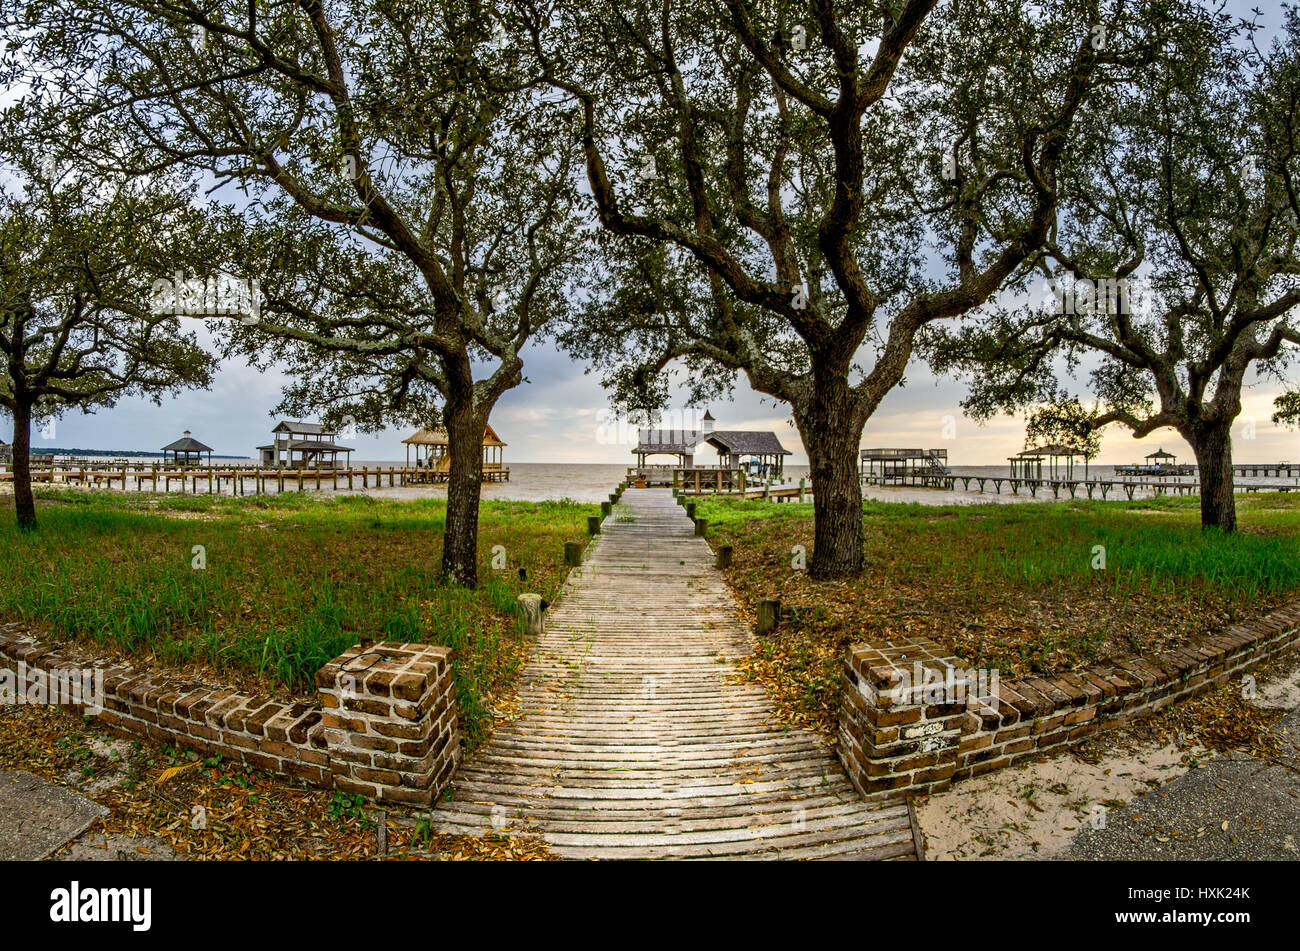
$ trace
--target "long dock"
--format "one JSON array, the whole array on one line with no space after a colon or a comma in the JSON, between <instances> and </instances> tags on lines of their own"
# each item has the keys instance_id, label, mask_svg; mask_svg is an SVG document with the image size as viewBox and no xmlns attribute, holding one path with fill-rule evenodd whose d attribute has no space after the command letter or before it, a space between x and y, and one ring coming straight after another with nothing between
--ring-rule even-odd
<instances>
[{"instance_id":1,"label":"long dock","mask_svg":"<svg viewBox=\"0 0 1300 951\"><path fill-rule=\"evenodd\" d=\"M914 832L906 805L870 806L862 802L825 745L814 734L778 723L763 688L739 679L732 661L752 649L751 637L717 569L710 549L667 489L628 489L594 540L583 564L573 569L519 682L522 716L497 728L488 743L462 765L446 802L433 811L433 827L445 833L539 835L555 854L569 858L915 858Z\"/></svg>"},{"instance_id":2,"label":"long dock","mask_svg":"<svg viewBox=\"0 0 1300 951\"><path fill-rule=\"evenodd\" d=\"M147 484L153 492L171 492L176 482L181 493L199 494L201 486L210 494L228 494L235 496L268 494L272 486L276 492L333 489L375 488L444 483L447 475L425 467L407 467L313 468L213 466L207 467L139 467L94 464L85 466L33 466L30 473L33 483L79 485L112 489L115 483L125 492L133 485L136 491L144 491ZM508 481L509 468L485 472L485 481ZM0 472L0 482L13 481L12 470Z\"/></svg>"},{"instance_id":3,"label":"long dock","mask_svg":"<svg viewBox=\"0 0 1300 951\"><path fill-rule=\"evenodd\" d=\"M926 475L923 480L892 477L884 480L870 477L863 481L867 485L939 488L954 492L959 481L965 491L970 491L973 483L982 494L991 485L996 494L1001 494L1003 485L1007 485L1012 494L1018 495L1022 487L1029 491L1032 497L1037 497L1038 491L1051 491L1054 498L1060 498L1062 492L1068 492L1070 498L1076 498L1081 491L1090 499L1098 496L1105 500L1113 490L1117 495L1123 493L1131 501L1138 489L1146 489L1157 495L1199 495L1200 485L1198 481L1164 480L1133 480L1029 479L1005 476ZM1300 491L1300 483L1276 483L1272 484L1234 483L1234 491L1239 493Z\"/></svg>"}]
</instances>

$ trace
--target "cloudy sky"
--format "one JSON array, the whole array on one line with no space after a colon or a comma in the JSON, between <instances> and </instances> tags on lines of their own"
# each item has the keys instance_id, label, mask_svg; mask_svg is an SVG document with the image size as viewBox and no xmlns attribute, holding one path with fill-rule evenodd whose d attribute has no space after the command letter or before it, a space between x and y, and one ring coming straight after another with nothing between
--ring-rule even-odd
<instances>
[{"instance_id":1,"label":"cloudy sky","mask_svg":"<svg viewBox=\"0 0 1300 951\"><path fill-rule=\"evenodd\" d=\"M272 373L262 374L238 363L224 364L209 391L191 391L157 406L145 400L129 399L93 415L71 414L58 421L50 440L33 431L33 449L46 445L73 448L157 451L187 429L220 454L252 456L254 447L267 441L276 419L269 414L287 377ZM494 428L508 444L507 461L524 462L625 463L632 461L625 434L609 421L607 402L595 375L545 343L526 355L526 383L503 396L492 418ZM917 361L909 370L906 385L890 394L866 428L862 446L947 448L952 466L999 464L1024 445L1024 419L1003 417L981 426L963 416L959 403L966 393L962 384L936 378ZM1274 425L1270 419L1276 387L1258 384L1246 393L1236 435L1236 461L1300 460L1300 434ZM758 429L775 431L798 465L807 459L787 410L748 388L741 380L732 402L709 406L719 429ZM1107 432L1098 463L1113 464L1135 461L1160 446L1192 462L1190 448L1170 429L1138 442L1119 429ZM402 460L404 431L393 430L381 435L350 440L357 460ZM690 425L695 413L680 405L672 426ZM952 438L945 438L946 416L953 416Z\"/></svg>"},{"instance_id":2,"label":"cloudy sky","mask_svg":"<svg viewBox=\"0 0 1300 951\"><path fill-rule=\"evenodd\" d=\"M156 406L145 400L124 400L112 409L89 416L74 412L59 420L48 440L33 432L33 446L156 451L187 429L222 455L253 456L254 447L267 441L275 419L268 414L278 401L284 376L257 372L237 362L223 365L210 390L190 392ZM508 462L630 463L630 445L611 436L605 400L597 379L547 342L525 354L527 383L503 396L492 418L493 426L508 444ZM938 380L920 363L912 364L905 386L890 394L866 428L862 446L948 448L950 465L998 465L1024 446L1024 418L998 418L981 427L961 414L964 386L950 380ZM1274 425L1270 419L1277 386L1255 382L1243 397L1243 413L1236 432L1236 461L1300 460L1300 434ZM806 463L804 450L786 409L750 390L741 379L732 402L709 406L720 429L772 429L794 454L791 463ZM1160 446L1191 462L1191 450L1172 430L1163 430L1139 442L1117 428L1105 435L1099 464L1131 463ZM351 440L357 460L402 460L404 432L390 431L380 436ZM1277 27L1281 15L1275 4L1269 4L1263 19L1269 32ZM1252 5L1250 0L1235 0L1228 5L1244 15ZM945 439L945 425L950 415L955 423Z\"/></svg>"}]
</instances>

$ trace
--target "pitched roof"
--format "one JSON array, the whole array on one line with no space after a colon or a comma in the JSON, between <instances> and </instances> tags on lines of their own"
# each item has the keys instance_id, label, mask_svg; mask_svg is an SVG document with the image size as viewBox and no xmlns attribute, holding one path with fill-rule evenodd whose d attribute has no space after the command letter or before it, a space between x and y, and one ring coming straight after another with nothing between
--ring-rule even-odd
<instances>
[{"instance_id":1,"label":"pitched roof","mask_svg":"<svg viewBox=\"0 0 1300 951\"><path fill-rule=\"evenodd\" d=\"M185 436L166 446L162 447L162 452L212 452L213 450L208 446L188 436Z\"/></svg>"},{"instance_id":2,"label":"pitched roof","mask_svg":"<svg viewBox=\"0 0 1300 951\"><path fill-rule=\"evenodd\" d=\"M1148 459L1157 458L1167 458L1172 459L1177 457L1174 454L1166 452L1162 448L1154 452L1149 454L1144 457Z\"/></svg>"},{"instance_id":3,"label":"pitched roof","mask_svg":"<svg viewBox=\"0 0 1300 951\"><path fill-rule=\"evenodd\" d=\"M1024 450L1016 454L1020 457L1029 457L1027 458L1050 456L1084 456L1088 455L1081 449L1073 448L1060 444L1051 444L1043 446Z\"/></svg>"},{"instance_id":4,"label":"pitched roof","mask_svg":"<svg viewBox=\"0 0 1300 951\"><path fill-rule=\"evenodd\" d=\"M776 434L770 431L714 431L706 436L704 440L729 453L744 454L788 455L792 453L781 445Z\"/></svg>"},{"instance_id":5,"label":"pitched roof","mask_svg":"<svg viewBox=\"0 0 1300 951\"><path fill-rule=\"evenodd\" d=\"M770 431L728 431L718 430L710 432L681 430L639 430L639 441L634 453L691 453L702 443L710 443L725 453L750 454L787 455L793 453L784 449L775 433Z\"/></svg>"},{"instance_id":6,"label":"pitched roof","mask_svg":"<svg viewBox=\"0 0 1300 951\"><path fill-rule=\"evenodd\" d=\"M638 432L638 444L633 453L688 453L693 451L702 434L696 430L669 430L657 429L651 430L643 429Z\"/></svg>"},{"instance_id":7,"label":"pitched roof","mask_svg":"<svg viewBox=\"0 0 1300 951\"><path fill-rule=\"evenodd\" d=\"M338 431L327 428L320 424L301 421L283 420L273 428L271 432L283 432L293 435L335 435Z\"/></svg>"},{"instance_id":8,"label":"pitched roof","mask_svg":"<svg viewBox=\"0 0 1300 951\"><path fill-rule=\"evenodd\" d=\"M329 441L321 440L293 440L288 445L288 449L293 450L314 450L348 452L353 452L351 448L339 445Z\"/></svg>"},{"instance_id":9,"label":"pitched roof","mask_svg":"<svg viewBox=\"0 0 1300 951\"><path fill-rule=\"evenodd\" d=\"M425 427L403 440L403 444L449 446L449 439L446 429L442 427ZM484 429L483 445L504 447L509 444L504 443L489 424Z\"/></svg>"}]
</instances>

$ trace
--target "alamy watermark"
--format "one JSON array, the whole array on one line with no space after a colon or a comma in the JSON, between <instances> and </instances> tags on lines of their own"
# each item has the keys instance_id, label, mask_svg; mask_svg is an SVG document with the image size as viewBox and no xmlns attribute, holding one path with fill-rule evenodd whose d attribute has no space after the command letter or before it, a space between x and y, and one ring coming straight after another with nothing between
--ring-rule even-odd
<instances>
[{"instance_id":1,"label":"alamy watermark","mask_svg":"<svg viewBox=\"0 0 1300 951\"><path fill-rule=\"evenodd\" d=\"M692 445L705 429L703 414L696 410L672 410L660 416L655 426L647 429L625 419L621 419L612 409L601 409L596 412L596 442L601 445L626 445L663 446L665 451L674 446Z\"/></svg>"},{"instance_id":2,"label":"alamy watermark","mask_svg":"<svg viewBox=\"0 0 1300 951\"><path fill-rule=\"evenodd\" d=\"M167 315L205 317L238 316L244 325L253 325L259 322L262 305L262 295L258 278L242 279L226 274L211 275L205 278L187 277L180 270L171 278L160 278L152 283L150 310L156 315Z\"/></svg>"},{"instance_id":3,"label":"alamy watermark","mask_svg":"<svg viewBox=\"0 0 1300 951\"><path fill-rule=\"evenodd\" d=\"M81 707L87 715L97 715L104 710L104 671L100 668L63 668L49 671L39 668L30 668L21 660L14 669L0 667L0 705L63 706Z\"/></svg>"},{"instance_id":4,"label":"alamy watermark","mask_svg":"<svg viewBox=\"0 0 1300 951\"><path fill-rule=\"evenodd\" d=\"M1042 309L1053 313L1069 315L1113 315L1148 314L1152 308L1151 291L1148 281L1123 277L1101 277L1093 280L1068 272L1044 280L1039 288L1038 303Z\"/></svg>"}]
</instances>

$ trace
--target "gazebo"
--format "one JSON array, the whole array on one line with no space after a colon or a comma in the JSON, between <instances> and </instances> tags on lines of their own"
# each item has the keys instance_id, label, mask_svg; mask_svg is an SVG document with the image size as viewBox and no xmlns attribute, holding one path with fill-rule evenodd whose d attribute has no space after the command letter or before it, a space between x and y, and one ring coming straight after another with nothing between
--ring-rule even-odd
<instances>
[{"instance_id":1,"label":"gazebo","mask_svg":"<svg viewBox=\"0 0 1300 951\"><path fill-rule=\"evenodd\" d=\"M1075 459L1082 459L1084 464L1084 479L1087 480L1089 455L1081 450L1058 444L1051 444L1045 446L1024 450L1009 458L1011 478L1040 480L1044 479L1044 465L1046 461L1047 480L1073 480Z\"/></svg>"},{"instance_id":2,"label":"gazebo","mask_svg":"<svg viewBox=\"0 0 1300 951\"><path fill-rule=\"evenodd\" d=\"M444 427L425 427L403 440L406 447L406 463L409 468L411 447L416 446L416 465L432 467L435 473L450 473L449 436ZM483 446L483 481L497 481L503 476L508 477L508 470L503 467L503 450L506 445L489 424L484 427ZM419 447L427 447L427 454L422 461Z\"/></svg>"},{"instance_id":3,"label":"gazebo","mask_svg":"<svg viewBox=\"0 0 1300 951\"><path fill-rule=\"evenodd\" d=\"M1166 465L1172 466L1176 464L1176 456L1160 448L1155 452L1148 454L1144 457L1148 465L1154 467L1160 467Z\"/></svg>"},{"instance_id":4,"label":"gazebo","mask_svg":"<svg viewBox=\"0 0 1300 951\"><path fill-rule=\"evenodd\" d=\"M168 453L172 454L174 463L181 466L191 465L191 455L193 458L193 464L202 464L202 453L208 453L208 464L211 465L211 458L212 448L192 438L190 430L186 430L182 438L162 448L165 465Z\"/></svg>"}]
</instances>

